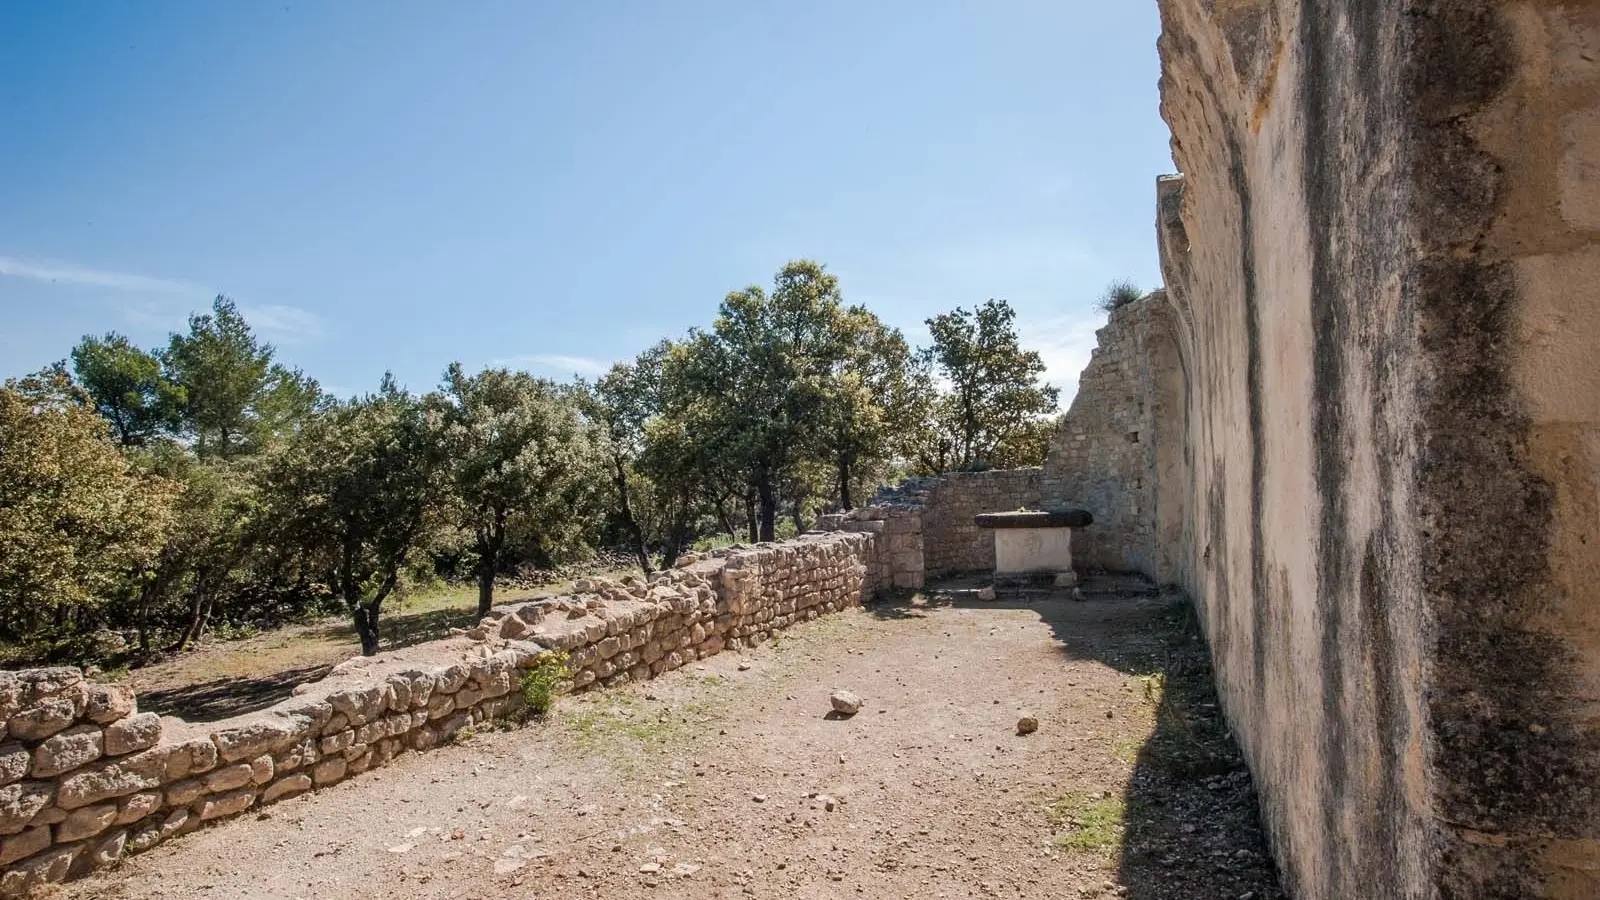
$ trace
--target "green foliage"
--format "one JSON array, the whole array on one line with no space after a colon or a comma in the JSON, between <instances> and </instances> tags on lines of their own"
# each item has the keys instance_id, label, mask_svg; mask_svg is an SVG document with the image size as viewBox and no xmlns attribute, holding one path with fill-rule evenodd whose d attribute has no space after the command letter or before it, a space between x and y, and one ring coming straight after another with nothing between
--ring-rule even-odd
<instances>
[{"instance_id":1,"label":"green foliage","mask_svg":"<svg viewBox=\"0 0 1600 900\"><path fill-rule=\"evenodd\" d=\"M528 713L535 717L544 717L553 708L557 694L565 683L569 682L573 675L568 665L569 658L566 652L546 652L538 657L534 666L521 676L518 683L519 694Z\"/></svg>"},{"instance_id":2,"label":"green foliage","mask_svg":"<svg viewBox=\"0 0 1600 900\"><path fill-rule=\"evenodd\" d=\"M927 474L965 468L981 463L1004 469L1042 463L1052 426L1046 417L1057 409L1058 389L1040 380L1046 368L1038 353L1020 348L1013 309L1004 301L991 299L971 312L961 308L927 320L934 344L920 352L924 361L935 367L948 385L948 392L935 401L930 420L921 436L917 456L920 468Z\"/></svg>"},{"instance_id":3,"label":"green foliage","mask_svg":"<svg viewBox=\"0 0 1600 900\"><path fill-rule=\"evenodd\" d=\"M1142 298L1145 294L1133 282L1124 279L1111 282L1102 293L1099 302L1100 309L1108 313L1113 312L1118 309Z\"/></svg>"},{"instance_id":4,"label":"green foliage","mask_svg":"<svg viewBox=\"0 0 1600 900\"><path fill-rule=\"evenodd\" d=\"M444 448L454 493L455 521L474 536L480 587L480 614L487 614L492 603L493 582L508 538L520 542L544 563L584 547L584 522L597 505L600 460L594 428L582 417L578 392L523 373L491 368L469 378L458 363L449 366L441 393L428 399L442 420Z\"/></svg>"},{"instance_id":5,"label":"green foliage","mask_svg":"<svg viewBox=\"0 0 1600 900\"><path fill-rule=\"evenodd\" d=\"M153 563L173 522L173 505L182 488L176 483L141 471L120 454L86 394L74 386L61 365L25 378L7 380L0 392L0 614L0 635L48 645L86 633L99 623L101 610L130 589L129 577Z\"/></svg>"},{"instance_id":6,"label":"green foliage","mask_svg":"<svg viewBox=\"0 0 1600 900\"><path fill-rule=\"evenodd\" d=\"M269 460L262 486L266 518L279 545L296 549L313 569L331 572L334 590L350 610L365 654L377 652L378 617L383 601L395 591L411 554L424 550L441 523L446 489L444 452L439 417L386 375L378 393L343 403L335 403L310 420Z\"/></svg>"},{"instance_id":7,"label":"green foliage","mask_svg":"<svg viewBox=\"0 0 1600 900\"><path fill-rule=\"evenodd\" d=\"M158 436L176 431L187 399L184 390L163 376L160 362L156 356L133 346L124 336L111 331L101 338L86 335L71 353L79 383L92 399L96 408L112 425L117 438L123 447L144 446Z\"/></svg>"},{"instance_id":8,"label":"green foliage","mask_svg":"<svg viewBox=\"0 0 1600 900\"><path fill-rule=\"evenodd\" d=\"M660 343L592 383L561 384L498 368L470 375L454 364L436 393L416 398L386 379L377 394L337 403L303 372L281 364L231 300L221 295L157 352L142 350L117 333L86 337L71 351L80 386L60 368L5 385L0 457L0 636L83 660L126 645L142 656L187 647L207 633L236 634L344 607L367 653L377 650L379 610L408 583L469 573L478 577L481 606L492 603L495 575L567 562L601 545L631 545L643 570L672 565L684 549L777 539L802 532L823 511L850 507L877 485L913 472L1037 464L1053 430L1054 389L1039 383L1042 362L1019 347L1011 309L998 301L930 319L935 346L918 350L864 307L846 305L838 279L815 261L785 264L768 288L752 286L726 295L711 325Z\"/></svg>"},{"instance_id":9,"label":"green foliage","mask_svg":"<svg viewBox=\"0 0 1600 900\"><path fill-rule=\"evenodd\" d=\"M297 426L326 401L316 381L298 371L273 364L275 348L258 340L233 301L219 294L210 313L190 316L188 334L172 334L164 359L168 378L184 391L183 425L193 439L197 455L229 458L261 448Z\"/></svg>"}]
</instances>

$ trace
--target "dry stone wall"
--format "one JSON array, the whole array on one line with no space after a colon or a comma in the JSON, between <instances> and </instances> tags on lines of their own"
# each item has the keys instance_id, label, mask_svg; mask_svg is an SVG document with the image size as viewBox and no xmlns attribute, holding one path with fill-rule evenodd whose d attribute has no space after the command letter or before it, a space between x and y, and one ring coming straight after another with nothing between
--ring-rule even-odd
<instances>
[{"instance_id":1,"label":"dry stone wall","mask_svg":"<svg viewBox=\"0 0 1600 900\"><path fill-rule=\"evenodd\" d=\"M74 877L220 819L384 766L400 754L431 749L471 725L517 713L522 707L518 679L553 651L566 652L576 690L645 679L730 647L752 646L795 622L859 604L878 588L879 536L871 531L806 535L791 541L687 557L674 569L644 578L580 581L574 595L499 607L475 627L444 641L342 663L324 680L299 686L293 697L261 712L203 725L136 711L136 696L122 685L89 683L78 669L54 668L0 674L0 896L23 896L38 886Z\"/></svg>"}]
</instances>

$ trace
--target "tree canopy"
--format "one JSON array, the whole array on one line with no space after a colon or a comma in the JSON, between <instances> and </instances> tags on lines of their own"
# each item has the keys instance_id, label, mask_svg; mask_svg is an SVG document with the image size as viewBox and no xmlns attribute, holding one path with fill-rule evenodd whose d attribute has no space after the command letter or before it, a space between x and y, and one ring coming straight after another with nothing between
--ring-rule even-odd
<instances>
[{"instance_id":1,"label":"tree canopy","mask_svg":"<svg viewBox=\"0 0 1600 900\"><path fill-rule=\"evenodd\" d=\"M1006 302L992 299L972 311L961 308L926 320L934 343L920 353L948 384L948 391L936 401L918 456L922 469L934 472L978 466L1005 467L1040 464L1044 451L1038 440L1042 418L1055 411L1060 390L1041 380L1046 368L1038 352L1020 348L1013 309Z\"/></svg>"},{"instance_id":2,"label":"tree canopy","mask_svg":"<svg viewBox=\"0 0 1600 900\"><path fill-rule=\"evenodd\" d=\"M172 504L181 489L177 484L139 471L108 438L108 424L96 411L87 395L72 383L63 366L8 381L0 391L0 608L0 631L15 640L53 627L56 640L65 640L89 626L92 612L126 592L129 576L153 562L173 521Z\"/></svg>"},{"instance_id":3,"label":"tree canopy","mask_svg":"<svg viewBox=\"0 0 1600 900\"><path fill-rule=\"evenodd\" d=\"M878 485L910 473L1037 464L1044 457L1057 399L1038 354L1021 347L1012 308L1000 299L928 319L932 345L918 349L864 306L847 304L839 278L817 261L784 264L767 287L752 285L725 295L712 322L659 342L590 383L560 383L504 368L448 367L437 390L419 397L385 377L376 393L336 402L310 376L281 362L234 302L222 295L157 350L142 349L115 332L86 337L70 351L75 380L64 364L4 385L0 413L0 637L54 657L95 655L86 637L108 633L140 655L185 648L220 623L265 626L343 608L368 654L380 647L380 615L388 599L439 577L476 583L479 614L490 611L497 577L583 558L599 547L623 547L645 572L672 564L690 547L776 539L805 529L821 511L850 509Z\"/></svg>"}]
</instances>

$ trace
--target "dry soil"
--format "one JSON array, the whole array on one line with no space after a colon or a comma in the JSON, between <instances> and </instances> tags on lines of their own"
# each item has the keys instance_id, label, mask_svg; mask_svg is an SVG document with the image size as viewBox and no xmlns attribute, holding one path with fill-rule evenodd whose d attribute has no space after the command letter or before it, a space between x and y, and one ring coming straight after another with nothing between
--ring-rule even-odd
<instances>
[{"instance_id":1,"label":"dry soil","mask_svg":"<svg viewBox=\"0 0 1600 900\"><path fill-rule=\"evenodd\" d=\"M996 897L1275 898L1282 896L1257 828L1254 793L1217 714L1204 656L1175 598L1105 579L1090 584L1082 602L1061 591L978 601L971 585L956 585L805 623L758 650L720 655L645 684L564 698L548 720L512 730L479 732L436 752L404 755L384 769L178 839L58 892L60 898L275 898L317 900L444 898ZM850 719L829 714L829 693L838 687L862 695L865 708ZM1018 736L1015 724L1024 713L1038 718L1038 732Z\"/></svg>"}]
</instances>

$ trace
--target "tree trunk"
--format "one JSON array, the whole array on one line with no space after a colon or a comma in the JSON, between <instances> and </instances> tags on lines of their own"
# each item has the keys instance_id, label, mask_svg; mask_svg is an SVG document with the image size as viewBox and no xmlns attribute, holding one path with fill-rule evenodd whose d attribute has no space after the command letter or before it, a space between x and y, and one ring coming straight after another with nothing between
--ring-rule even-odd
<instances>
[{"instance_id":1,"label":"tree trunk","mask_svg":"<svg viewBox=\"0 0 1600 900\"><path fill-rule=\"evenodd\" d=\"M719 521L725 531L732 539L737 540L737 533L734 527L731 517L726 509L725 502L725 498L719 497L714 504L718 515Z\"/></svg>"},{"instance_id":2,"label":"tree trunk","mask_svg":"<svg viewBox=\"0 0 1600 900\"><path fill-rule=\"evenodd\" d=\"M851 476L851 467L849 457L842 455L837 459L839 495L842 511L847 512L853 509L853 501L850 484Z\"/></svg>"},{"instance_id":3,"label":"tree trunk","mask_svg":"<svg viewBox=\"0 0 1600 900\"><path fill-rule=\"evenodd\" d=\"M356 603L353 608L354 627L360 639L362 655L367 656L375 655L378 651L379 634L378 629L378 610L376 606L363 603Z\"/></svg>"},{"instance_id":4,"label":"tree trunk","mask_svg":"<svg viewBox=\"0 0 1600 900\"><path fill-rule=\"evenodd\" d=\"M486 560L480 560L478 575L478 615L480 619L488 615L492 608L495 572L493 563Z\"/></svg>"},{"instance_id":5,"label":"tree trunk","mask_svg":"<svg viewBox=\"0 0 1600 900\"><path fill-rule=\"evenodd\" d=\"M686 493L680 499L677 513L669 527L669 533L663 549L663 568L671 569L683 551L688 532L688 522L690 511L690 499Z\"/></svg>"},{"instance_id":6,"label":"tree trunk","mask_svg":"<svg viewBox=\"0 0 1600 900\"><path fill-rule=\"evenodd\" d=\"M653 570L643 531L632 512L625 465L621 456L613 455L614 472L613 479L619 495L620 513L624 527L629 534L642 571L648 576Z\"/></svg>"},{"instance_id":7,"label":"tree trunk","mask_svg":"<svg viewBox=\"0 0 1600 900\"><path fill-rule=\"evenodd\" d=\"M756 543L760 540L758 526L758 518L754 491L747 491L745 498L747 534L748 542L752 544Z\"/></svg>"},{"instance_id":8,"label":"tree trunk","mask_svg":"<svg viewBox=\"0 0 1600 900\"><path fill-rule=\"evenodd\" d=\"M195 582L191 599L189 623L171 652L181 652L193 642L197 642L203 631L210 612L210 603L206 589L207 573L203 570L196 573Z\"/></svg>"},{"instance_id":9,"label":"tree trunk","mask_svg":"<svg viewBox=\"0 0 1600 900\"><path fill-rule=\"evenodd\" d=\"M758 477L756 485L759 515L759 541L769 542L775 540L775 523L777 512L777 499L774 487L769 476L764 474Z\"/></svg>"}]
</instances>

